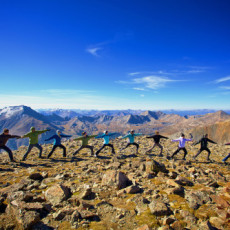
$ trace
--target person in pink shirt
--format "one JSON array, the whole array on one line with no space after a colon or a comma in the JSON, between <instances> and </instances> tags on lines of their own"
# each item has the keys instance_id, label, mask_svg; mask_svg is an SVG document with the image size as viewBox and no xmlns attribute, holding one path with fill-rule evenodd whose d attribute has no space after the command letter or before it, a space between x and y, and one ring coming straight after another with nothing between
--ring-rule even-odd
<instances>
[{"instance_id":1,"label":"person in pink shirt","mask_svg":"<svg viewBox=\"0 0 230 230\"><path fill-rule=\"evenodd\" d=\"M184 134L182 133L180 138L172 140L172 142L179 142L178 148L173 154L171 157L172 158L179 152L182 150L183 150L184 154L183 160L186 160L187 151L185 147L186 142L189 141L193 141L192 138L193 138L191 134L190 133L191 137L190 139L186 139Z\"/></svg>"}]
</instances>

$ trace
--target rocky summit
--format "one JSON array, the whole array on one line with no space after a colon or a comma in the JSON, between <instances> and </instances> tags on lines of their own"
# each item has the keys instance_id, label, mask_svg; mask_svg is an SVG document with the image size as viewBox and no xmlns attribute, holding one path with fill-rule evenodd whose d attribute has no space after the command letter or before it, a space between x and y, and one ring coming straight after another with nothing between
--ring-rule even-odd
<instances>
[{"instance_id":1,"label":"rocky summit","mask_svg":"<svg viewBox=\"0 0 230 230\"><path fill-rule=\"evenodd\" d=\"M229 163L224 164L220 161L230 152L224 145L210 145L212 162L206 161L207 153L203 151L194 161L193 157L199 149L187 143L188 154L186 160L182 160L182 153L177 154L174 159L168 158L177 147L177 143L172 143L168 140L161 141L164 147L163 157L159 157L159 149L155 148L151 153L145 153L152 145L152 141L142 136L137 138L140 148L139 154L135 156L136 150L133 146L121 151L119 150L125 145L125 141L119 139L111 140L115 147L116 155L111 154L110 149L105 148L97 158L90 156L89 150L84 150L72 159L72 155L81 143L69 141L63 143L67 148L67 157L63 159L61 149L57 149L51 159L45 159L53 146L49 144L43 146L43 159L39 159L37 150L33 149L28 157L27 161L19 162L28 147L22 146L14 152L16 163L9 163L7 153L1 152L0 171L0 229L66 229L97 229L123 229L146 230L155 229L164 230L173 229L177 230L184 229L230 229L230 168ZM101 140L92 139L90 142L97 151L102 144Z\"/></svg>"}]
</instances>

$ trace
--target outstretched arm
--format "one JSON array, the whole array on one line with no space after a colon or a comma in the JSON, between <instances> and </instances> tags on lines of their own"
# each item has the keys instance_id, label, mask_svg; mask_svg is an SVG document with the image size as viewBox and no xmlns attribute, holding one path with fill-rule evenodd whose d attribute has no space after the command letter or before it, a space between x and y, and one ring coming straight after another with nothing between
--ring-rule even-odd
<instances>
[{"instance_id":1,"label":"outstretched arm","mask_svg":"<svg viewBox=\"0 0 230 230\"><path fill-rule=\"evenodd\" d=\"M72 140L82 140L84 138L82 136L74 139Z\"/></svg>"},{"instance_id":2,"label":"outstretched arm","mask_svg":"<svg viewBox=\"0 0 230 230\"><path fill-rule=\"evenodd\" d=\"M17 138L17 139L21 138L21 136L15 135L10 135L9 139L10 138Z\"/></svg>"},{"instance_id":3,"label":"outstretched arm","mask_svg":"<svg viewBox=\"0 0 230 230\"><path fill-rule=\"evenodd\" d=\"M141 136L143 134L141 133L137 133L133 135L137 136Z\"/></svg>"},{"instance_id":4,"label":"outstretched arm","mask_svg":"<svg viewBox=\"0 0 230 230\"><path fill-rule=\"evenodd\" d=\"M47 141L48 141L54 138L54 136L52 136L49 138L44 140Z\"/></svg>"},{"instance_id":5,"label":"outstretched arm","mask_svg":"<svg viewBox=\"0 0 230 230\"><path fill-rule=\"evenodd\" d=\"M145 138L153 138L155 136L153 135L152 136L148 136Z\"/></svg>"},{"instance_id":6,"label":"outstretched arm","mask_svg":"<svg viewBox=\"0 0 230 230\"><path fill-rule=\"evenodd\" d=\"M30 132L22 136L22 138L30 137L31 132L30 134Z\"/></svg>"},{"instance_id":7,"label":"outstretched arm","mask_svg":"<svg viewBox=\"0 0 230 230\"><path fill-rule=\"evenodd\" d=\"M108 136L112 136L118 133L109 133Z\"/></svg>"},{"instance_id":8,"label":"outstretched arm","mask_svg":"<svg viewBox=\"0 0 230 230\"><path fill-rule=\"evenodd\" d=\"M169 138L161 135L160 134L160 138L168 139Z\"/></svg>"},{"instance_id":9,"label":"outstretched arm","mask_svg":"<svg viewBox=\"0 0 230 230\"><path fill-rule=\"evenodd\" d=\"M101 135L99 135L95 137L96 139L101 138L102 138L106 135L103 134Z\"/></svg>"},{"instance_id":10,"label":"outstretched arm","mask_svg":"<svg viewBox=\"0 0 230 230\"><path fill-rule=\"evenodd\" d=\"M174 139L170 141L175 142L180 141L180 139L179 139Z\"/></svg>"},{"instance_id":11,"label":"outstretched arm","mask_svg":"<svg viewBox=\"0 0 230 230\"><path fill-rule=\"evenodd\" d=\"M217 143L207 138L207 141L214 144L218 144Z\"/></svg>"},{"instance_id":12,"label":"outstretched arm","mask_svg":"<svg viewBox=\"0 0 230 230\"><path fill-rule=\"evenodd\" d=\"M60 136L65 138L66 136L66 138L71 137L72 137L72 135L68 135L62 134Z\"/></svg>"},{"instance_id":13,"label":"outstretched arm","mask_svg":"<svg viewBox=\"0 0 230 230\"><path fill-rule=\"evenodd\" d=\"M129 135L129 134L128 134L124 136L120 139L124 139L130 136Z\"/></svg>"},{"instance_id":14,"label":"outstretched arm","mask_svg":"<svg viewBox=\"0 0 230 230\"><path fill-rule=\"evenodd\" d=\"M230 143L226 143L225 145L230 145Z\"/></svg>"},{"instance_id":15,"label":"outstretched arm","mask_svg":"<svg viewBox=\"0 0 230 230\"><path fill-rule=\"evenodd\" d=\"M51 130L49 129L44 129L46 130L36 131L39 135L40 134L44 133Z\"/></svg>"},{"instance_id":16,"label":"outstretched arm","mask_svg":"<svg viewBox=\"0 0 230 230\"><path fill-rule=\"evenodd\" d=\"M201 138L200 140L196 142L193 144L194 146L200 143L201 142Z\"/></svg>"}]
</instances>

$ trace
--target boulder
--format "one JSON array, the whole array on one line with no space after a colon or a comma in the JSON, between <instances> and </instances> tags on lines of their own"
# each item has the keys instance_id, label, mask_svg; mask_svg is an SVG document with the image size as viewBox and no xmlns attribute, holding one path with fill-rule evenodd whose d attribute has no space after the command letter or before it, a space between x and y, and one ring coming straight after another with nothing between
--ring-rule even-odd
<instances>
[{"instance_id":1,"label":"boulder","mask_svg":"<svg viewBox=\"0 0 230 230\"><path fill-rule=\"evenodd\" d=\"M46 190L45 195L46 200L50 202L52 205L56 206L60 204L63 201L70 197L70 192L69 188L66 187L62 185L55 185Z\"/></svg>"},{"instance_id":2,"label":"boulder","mask_svg":"<svg viewBox=\"0 0 230 230\"><path fill-rule=\"evenodd\" d=\"M139 186L135 185L132 185L126 188L125 189L126 193L131 194L135 194L141 192L141 188Z\"/></svg>"},{"instance_id":3,"label":"boulder","mask_svg":"<svg viewBox=\"0 0 230 230\"><path fill-rule=\"evenodd\" d=\"M177 183L180 185L185 186L192 186L195 184L193 182L186 178L181 176L178 176L175 181Z\"/></svg>"},{"instance_id":4,"label":"boulder","mask_svg":"<svg viewBox=\"0 0 230 230\"><path fill-rule=\"evenodd\" d=\"M149 205L150 211L153 215L160 216L166 216L171 214L172 212L165 203L162 202L157 200L153 200Z\"/></svg>"},{"instance_id":5,"label":"boulder","mask_svg":"<svg viewBox=\"0 0 230 230\"><path fill-rule=\"evenodd\" d=\"M189 192L186 192L185 197L185 198L188 202L189 203L189 207L195 210L199 208L201 205L205 204L210 201L210 199L209 195L203 192L199 191L193 191Z\"/></svg>"},{"instance_id":6,"label":"boulder","mask_svg":"<svg viewBox=\"0 0 230 230\"><path fill-rule=\"evenodd\" d=\"M130 181L125 174L119 171L113 170L109 170L111 171L106 172L103 177L102 180L102 185L112 186L118 188L116 189L121 189L126 187L132 183Z\"/></svg>"},{"instance_id":7,"label":"boulder","mask_svg":"<svg viewBox=\"0 0 230 230\"><path fill-rule=\"evenodd\" d=\"M39 180L40 181L44 179L42 175L39 173L33 173L29 175L29 179L35 180Z\"/></svg>"}]
</instances>

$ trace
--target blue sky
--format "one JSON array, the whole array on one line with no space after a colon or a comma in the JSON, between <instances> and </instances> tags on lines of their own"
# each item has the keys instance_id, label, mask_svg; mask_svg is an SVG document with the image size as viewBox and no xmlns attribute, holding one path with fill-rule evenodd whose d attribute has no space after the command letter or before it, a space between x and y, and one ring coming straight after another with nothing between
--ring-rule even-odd
<instances>
[{"instance_id":1,"label":"blue sky","mask_svg":"<svg viewBox=\"0 0 230 230\"><path fill-rule=\"evenodd\" d=\"M35 108L116 109L148 109L152 110L169 109L230 109L230 1L226 0L123 0L61 0L44 0L22 1L0 0L0 77L1 81L0 94L1 107L13 105L26 105Z\"/></svg>"}]
</instances>

